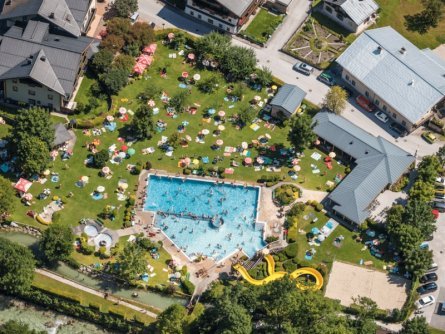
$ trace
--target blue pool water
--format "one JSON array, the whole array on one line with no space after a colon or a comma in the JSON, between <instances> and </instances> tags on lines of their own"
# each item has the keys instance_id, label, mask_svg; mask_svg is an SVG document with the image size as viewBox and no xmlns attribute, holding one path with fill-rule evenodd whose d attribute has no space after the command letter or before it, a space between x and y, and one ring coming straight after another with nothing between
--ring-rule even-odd
<instances>
[{"instance_id":1,"label":"blue pool water","mask_svg":"<svg viewBox=\"0 0 445 334\"><path fill-rule=\"evenodd\" d=\"M246 187L228 184L217 184L213 182L158 176L151 175L148 180L147 191L147 197L144 208L148 211L157 211L155 223L157 227L161 228L168 237L191 258L201 254L220 260L240 248L249 256L253 256L257 250L263 248L265 244L262 238L262 224L256 224L257 208L259 197L259 189L254 187ZM215 216L214 223L211 218ZM223 221L222 225L217 227Z\"/></svg>"}]
</instances>

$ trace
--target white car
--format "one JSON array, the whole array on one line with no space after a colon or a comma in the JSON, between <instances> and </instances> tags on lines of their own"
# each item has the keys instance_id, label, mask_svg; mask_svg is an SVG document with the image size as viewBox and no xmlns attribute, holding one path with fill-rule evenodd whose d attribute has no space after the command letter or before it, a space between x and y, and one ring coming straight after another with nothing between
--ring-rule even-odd
<instances>
[{"instance_id":1,"label":"white car","mask_svg":"<svg viewBox=\"0 0 445 334\"><path fill-rule=\"evenodd\" d=\"M375 114L376 118L383 122L383 123L387 123L389 119L389 118L385 113L381 111L377 111Z\"/></svg>"},{"instance_id":2,"label":"white car","mask_svg":"<svg viewBox=\"0 0 445 334\"><path fill-rule=\"evenodd\" d=\"M434 304L435 303L435 299L432 295L428 295L428 296L422 298L417 301L416 301L415 305L417 309L420 309Z\"/></svg>"},{"instance_id":3,"label":"white car","mask_svg":"<svg viewBox=\"0 0 445 334\"><path fill-rule=\"evenodd\" d=\"M308 76L314 71L314 68L311 66L303 62L298 61L293 67L293 69Z\"/></svg>"}]
</instances>

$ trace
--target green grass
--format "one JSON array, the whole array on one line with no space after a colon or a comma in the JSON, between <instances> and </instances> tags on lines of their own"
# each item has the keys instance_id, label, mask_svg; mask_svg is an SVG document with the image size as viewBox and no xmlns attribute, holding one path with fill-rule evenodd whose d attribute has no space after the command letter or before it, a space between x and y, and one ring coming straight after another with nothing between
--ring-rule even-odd
<instances>
[{"instance_id":1,"label":"green grass","mask_svg":"<svg viewBox=\"0 0 445 334\"><path fill-rule=\"evenodd\" d=\"M429 48L433 49L445 42L445 20L440 20L438 27L430 29L427 33L422 35L416 32L408 31L405 26L405 20L404 16L408 15L412 15L422 11L423 9L422 2L417 0L376 0L381 9L379 13L379 18L377 21L377 27L391 26L418 47L422 49L425 48ZM445 7L443 10L445 14Z\"/></svg>"},{"instance_id":2,"label":"green grass","mask_svg":"<svg viewBox=\"0 0 445 334\"><path fill-rule=\"evenodd\" d=\"M445 331L431 327L429 327L430 334L445 334Z\"/></svg>"},{"instance_id":3,"label":"green grass","mask_svg":"<svg viewBox=\"0 0 445 334\"><path fill-rule=\"evenodd\" d=\"M87 306L93 305L100 308L100 311L105 313L114 312L124 315L126 319L130 320L135 318L147 324L156 321L152 318L135 310L126 307L121 305L116 305L112 302L103 298L78 289L38 273L35 273L33 284L33 286L66 298L79 301L82 305Z\"/></svg>"},{"instance_id":4,"label":"green grass","mask_svg":"<svg viewBox=\"0 0 445 334\"><path fill-rule=\"evenodd\" d=\"M330 264L335 260L359 264L360 260L373 262L373 268L382 269L386 262L371 255L368 249L362 250L364 244L356 241L352 237L358 234L347 229L341 225L337 226L335 230L317 247L308 245L306 233L310 232L312 228L316 227L321 229L329 218L321 212L317 212L311 207L307 207L305 211L298 220L298 223L289 229L288 236L298 243L298 258L303 260L307 250L313 248L317 251L310 262L315 263L324 262ZM345 237L340 248L334 246L333 241L341 235ZM304 220L304 216L312 213L319 219L315 223L311 223L310 220ZM304 234L299 233L298 230L304 230Z\"/></svg>"},{"instance_id":5,"label":"green grass","mask_svg":"<svg viewBox=\"0 0 445 334\"><path fill-rule=\"evenodd\" d=\"M274 31L283 20L283 16L273 14L268 11L264 9L260 9L259 13L256 16L248 26L242 33L247 36L258 42L263 43L267 42L269 38L269 35L272 35Z\"/></svg>"}]
</instances>

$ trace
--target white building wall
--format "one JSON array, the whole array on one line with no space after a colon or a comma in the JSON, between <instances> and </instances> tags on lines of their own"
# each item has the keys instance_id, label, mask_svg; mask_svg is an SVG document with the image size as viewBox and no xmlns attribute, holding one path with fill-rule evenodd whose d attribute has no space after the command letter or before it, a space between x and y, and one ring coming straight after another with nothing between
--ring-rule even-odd
<instances>
[{"instance_id":1,"label":"white building wall","mask_svg":"<svg viewBox=\"0 0 445 334\"><path fill-rule=\"evenodd\" d=\"M90 6L84 20L82 24L81 30L84 32L86 32L87 28L87 25L92 16L95 9L96 9L96 4L97 6L96 0L92 0L90 4Z\"/></svg>"},{"instance_id":2,"label":"white building wall","mask_svg":"<svg viewBox=\"0 0 445 334\"><path fill-rule=\"evenodd\" d=\"M338 24L342 26L346 29L352 32L357 32L358 28L357 24L348 17L343 15L343 19L341 20L337 17L337 13L333 7L329 6L329 4L325 3L324 2L321 8L323 14ZM330 12L325 8L330 8L332 12Z\"/></svg>"},{"instance_id":3,"label":"white building wall","mask_svg":"<svg viewBox=\"0 0 445 334\"><path fill-rule=\"evenodd\" d=\"M62 98L60 94L51 90L45 86L37 87L39 86L34 86L34 87L24 83L20 83L19 79L15 79L13 80L5 80L4 84L5 92L5 98L20 102L28 103L32 104L33 100L35 101L35 105L40 106L52 108L59 111L62 103ZM35 92L35 95L32 93Z\"/></svg>"},{"instance_id":4,"label":"white building wall","mask_svg":"<svg viewBox=\"0 0 445 334\"><path fill-rule=\"evenodd\" d=\"M220 18L216 19L214 15L212 16L202 13L202 9L199 11L191 6L191 1L189 0L185 9L185 13L207 23L212 25L221 30L232 33L234 34L238 32L237 20L233 18L227 18L231 21L229 22L224 19Z\"/></svg>"}]
</instances>

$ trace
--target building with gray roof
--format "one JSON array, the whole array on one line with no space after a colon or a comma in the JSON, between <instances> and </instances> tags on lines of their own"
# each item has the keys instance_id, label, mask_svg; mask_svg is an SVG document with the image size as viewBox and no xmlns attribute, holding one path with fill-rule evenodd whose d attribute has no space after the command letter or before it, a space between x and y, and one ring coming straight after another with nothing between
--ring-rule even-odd
<instances>
[{"instance_id":1,"label":"building with gray roof","mask_svg":"<svg viewBox=\"0 0 445 334\"><path fill-rule=\"evenodd\" d=\"M348 30L355 33L359 33L361 32L374 23L377 16L377 12L379 8L378 4L373 0L323 0L323 2L317 7L321 12L323 14Z\"/></svg>"},{"instance_id":2,"label":"building with gray roof","mask_svg":"<svg viewBox=\"0 0 445 334\"><path fill-rule=\"evenodd\" d=\"M351 85L395 121L404 126L407 130L411 131L429 119L435 110L443 106L445 99L445 64L428 49L420 50L391 27L385 27L366 31L351 44L337 60L342 67L342 77Z\"/></svg>"},{"instance_id":3,"label":"building with gray roof","mask_svg":"<svg viewBox=\"0 0 445 334\"><path fill-rule=\"evenodd\" d=\"M57 35L50 33L50 24L45 22L29 20L25 28L13 26L2 36L0 46L0 81L3 85L5 99L10 102L18 102L42 106L57 110L64 108L75 90L82 68L86 64L88 52L93 39L84 36L72 37Z\"/></svg>"},{"instance_id":4,"label":"building with gray roof","mask_svg":"<svg viewBox=\"0 0 445 334\"><path fill-rule=\"evenodd\" d=\"M272 116L280 118L289 118L297 111L307 93L297 86L289 84L286 84L279 88L277 94L273 98L270 103L272 108L271 112Z\"/></svg>"},{"instance_id":5,"label":"building with gray roof","mask_svg":"<svg viewBox=\"0 0 445 334\"><path fill-rule=\"evenodd\" d=\"M314 130L325 148L330 151L335 151L339 160L351 163L352 170L327 197L332 207L333 212L349 223L360 225L369 217L371 205L378 195L392 184L398 181L415 161L415 157L381 137L375 137L344 118L335 114L327 112L319 112L314 118L315 125Z\"/></svg>"},{"instance_id":6,"label":"building with gray roof","mask_svg":"<svg viewBox=\"0 0 445 334\"><path fill-rule=\"evenodd\" d=\"M53 147L58 147L65 144L71 140L73 139L73 137L70 132L66 129L65 125L61 123L57 123L59 124L54 125L54 139L53 144L52 142Z\"/></svg>"},{"instance_id":7,"label":"building with gray roof","mask_svg":"<svg viewBox=\"0 0 445 334\"><path fill-rule=\"evenodd\" d=\"M259 5L263 4L265 0L218 0L214 1L204 0L187 0L185 9L185 13L205 22L215 27L220 30L231 33L237 33L243 25L249 20L250 15L254 14Z\"/></svg>"},{"instance_id":8,"label":"building with gray roof","mask_svg":"<svg viewBox=\"0 0 445 334\"><path fill-rule=\"evenodd\" d=\"M86 33L92 20L94 17L96 5L96 0L0 0L0 26L4 28L10 27L17 22L26 22L30 20L46 22L50 24L55 33L64 34L77 37Z\"/></svg>"}]
</instances>

